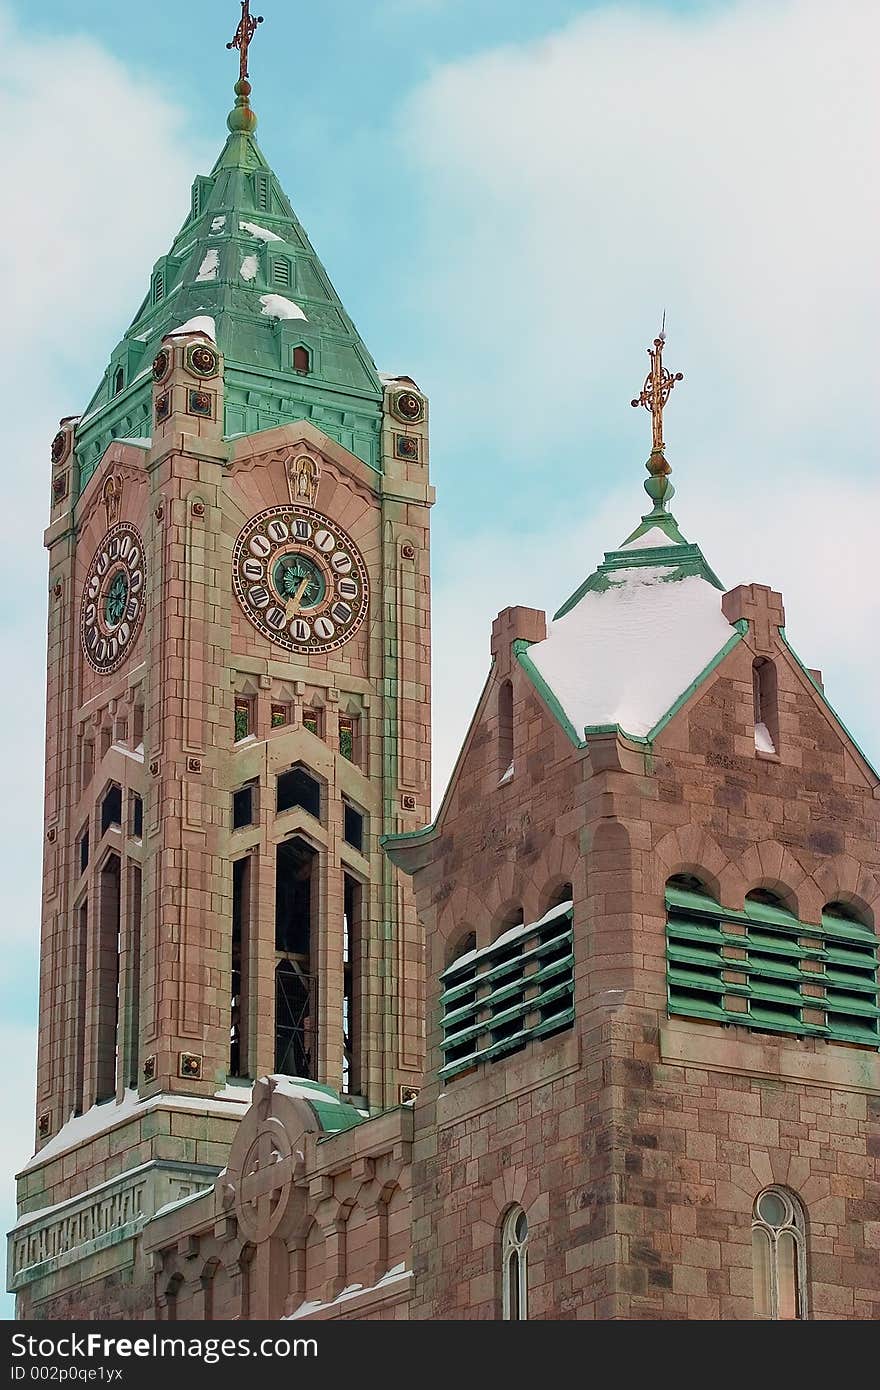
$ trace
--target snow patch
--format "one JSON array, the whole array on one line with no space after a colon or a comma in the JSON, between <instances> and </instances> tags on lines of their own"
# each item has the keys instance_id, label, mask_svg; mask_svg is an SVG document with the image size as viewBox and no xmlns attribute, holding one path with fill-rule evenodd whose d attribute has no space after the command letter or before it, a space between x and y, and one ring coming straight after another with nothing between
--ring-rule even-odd
<instances>
[{"instance_id":1,"label":"snow patch","mask_svg":"<svg viewBox=\"0 0 880 1390\"><path fill-rule=\"evenodd\" d=\"M628 542L620 547L620 551L636 551L677 545L681 543L674 540L658 527L654 527L641 536Z\"/></svg>"},{"instance_id":2,"label":"snow patch","mask_svg":"<svg viewBox=\"0 0 880 1390\"><path fill-rule=\"evenodd\" d=\"M515 765L512 761L501 778L498 785L504 785L511 781L513 777Z\"/></svg>"},{"instance_id":3,"label":"snow patch","mask_svg":"<svg viewBox=\"0 0 880 1390\"><path fill-rule=\"evenodd\" d=\"M226 220L225 215L219 215L212 220L211 231L216 233L221 231L225 228Z\"/></svg>"},{"instance_id":4,"label":"snow patch","mask_svg":"<svg viewBox=\"0 0 880 1390\"><path fill-rule=\"evenodd\" d=\"M572 910L573 902L569 900L551 909L540 919L532 923L515 925L501 934L487 946L464 953L453 961L448 969L457 968L463 964L469 963L530 932L549 923L555 919L564 916Z\"/></svg>"},{"instance_id":5,"label":"snow patch","mask_svg":"<svg viewBox=\"0 0 880 1390\"><path fill-rule=\"evenodd\" d=\"M388 1288L412 1278L412 1271L406 1269L405 1264L402 1262L390 1269L373 1286L365 1287L359 1284L353 1284L347 1287L335 1298L327 1302L315 1301L305 1301L292 1313L282 1320L296 1320L310 1317L316 1312L335 1307L363 1294L382 1292Z\"/></svg>"},{"instance_id":6,"label":"snow patch","mask_svg":"<svg viewBox=\"0 0 880 1390\"><path fill-rule=\"evenodd\" d=\"M240 221L239 225L241 230L248 232L252 237L268 242L277 241L279 242L284 240L275 233L259 225L244 221Z\"/></svg>"},{"instance_id":7,"label":"snow patch","mask_svg":"<svg viewBox=\"0 0 880 1390\"><path fill-rule=\"evenodd\" d=\"M232 1116L244 1114L250 1099L247 1090L237 1110L228 1102L211 1098L160 1093L146 1100L140 1100L136 1087L125 1090L122 1102L109 1101L96 1104L83 1114L69 1119L59 1130L26 1164L23 1171L30 1169L138 1115L146 1114L158 1108L207 1114Z\"/></svg>"},{"instance_id":8,"label":"snow patch","mask_svg":"<svg viewBox=\"0 0 880 1390\"><path fill-rule=\"evenodd\" d=\"M254 280L257 274L258 268L258 257L255 255L248 255L243 260L240 269L240 274L243 279L250 282Z\"/></svg>"},{"instance_id":9,"label":"snow patch","mask_svg":"<svg viewBox=\"0 0 880 1390\"><path fill-rule=\"evenodd\" d=\"M307 321L307 316L297 304L281 295L273 294L260 295L260 302L262 306L262 313L267 316L283 320L299 319Z\"/></svg>"},{"instance_id":10,"label":"snow patch","mask_svg":"<svg viewBox=\"0 0 880 1390\"><path fill-rule=\"evenodd\" d=\"M201 333L209 337L212 341L216 342L216 329L215 320L212 316L202 315L197 315L163 336L176 336L186 334Z\"/></svg>"},{"instance_id":11,"label":"snow patch","mask_svg":"<svg viewBox=\"0 0 880 1390\"><path fill-rule=\"evenodd\" d=\"M776 751L772 737L766 724L758 721L755 725L755 747L757 751L774 754Z\"/></svg>"},{"instance_id":12,"label":"snow patch","mask_svg":"<svg viewBox=\"0 0 880 1390\"><path fill-rule=\"evenodd\" d=\"M645 567L615 571L608 590L589 590L570 612L551 624L546 640L529 647L529 659L558 699L579 737L590 726L619 725L623 731L635 736L645 736L736 633L721 611L721 594L700 575L671 580L668 567Z\"/></svg>"},{"instance_id":13,"label":"snow patch","mask_svg":"<svg viewBox=\"0 0 880 1390\"><path fill-rule=\"evenodd\" d=\"M211 280L215 279L219 263L219 250L216 248L209 248L204 257L196 278L198 282Z\"/></svg>"}]
</instances>

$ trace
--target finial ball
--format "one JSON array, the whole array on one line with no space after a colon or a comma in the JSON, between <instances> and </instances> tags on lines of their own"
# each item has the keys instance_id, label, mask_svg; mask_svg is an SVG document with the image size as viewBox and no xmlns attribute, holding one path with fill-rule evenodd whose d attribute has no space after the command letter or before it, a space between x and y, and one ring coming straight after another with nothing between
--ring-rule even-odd
<instances>
[{"instance_id":1,"label":"finial ball","mask_svg":"<svg viewBox=\"0 0 880 1390\"><path fill-rule=\"evenodd\" d=\"M251 82L246 78L238 80L235 84L234 89L236 95L249 97L252 90Z\"/></svg>"}]
</instances>

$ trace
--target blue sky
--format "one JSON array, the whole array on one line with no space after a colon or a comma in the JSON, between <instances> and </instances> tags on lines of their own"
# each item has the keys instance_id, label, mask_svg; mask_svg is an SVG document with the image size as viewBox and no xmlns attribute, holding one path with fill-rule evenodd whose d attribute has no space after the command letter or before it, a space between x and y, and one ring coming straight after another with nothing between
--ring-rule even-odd
<instances>
[{"instance_id":1,"label":"blue sky","mask_svg":"<svg viewBox=\"0 0 880 1390\"><path fill-rule=\"evenodd\" d=\"M637 522L649 439L645 416L628 408L648 364L644 350L667 309L670 365L686 373L667 414L678 521L728 584L762 581L784 592L789 633L807 664L823 668L830 697L871 756L880 758L874 715L878 679L875 437L880 199L873 163L880 12L872 0L768 0L616 5L568 0L265 0L251 64L260 141L380 368L410 372L431 397L434 527L436 790L444 782L486 670L491 617L508 602L553 608ZM15 675L6 713L8 794L2 827L5 949L0 1022L7 1058L16 1057L0 1163L5 1172L29 1154L41 840L42 717L48 446L60 416L81 410L187 208L190 179L209 168L223 141L237 58L224 50L239 15L233 0L205 5L0 0L0 102L9 140L0 154L8 206L0 278L6 333L0 356L8 530L2 605L4 666ZM11 1220L11 1187L0 1187L0 1214Z\"/></svg>"}]
</instances>

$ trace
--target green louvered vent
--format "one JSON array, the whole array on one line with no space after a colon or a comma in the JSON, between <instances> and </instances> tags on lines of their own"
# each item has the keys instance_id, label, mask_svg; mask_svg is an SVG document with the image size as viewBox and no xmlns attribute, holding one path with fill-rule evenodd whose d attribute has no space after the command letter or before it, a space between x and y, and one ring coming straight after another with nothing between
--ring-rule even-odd
<instances>
[{"instance_id":1,"label":"green louvered vent","mask_svg":"<svg viewBox=\"0 0 880 1390\"><path fill-rule=\"evenodd\" d=\"M667 976L669 1013L774 1032L880 1047L880 1009L878 1005L878 938L869 927L830 908L823 912L821 927L802 923L781 906L747 900L744 912L727 911L706 894L669 885L666 891L667 919Z\"/></svg>"},{"instance_id":2,"label":"green louvered vent","mask_svg":"<svg viewBox=\"0 0 880 1390\"><path fill-rule=\"evenodd\" d=\"M573 994L572 905L570 901L555 907L536 923L511 928L489 947L467 953L454 962L442 975L444 991L441 997L444 1063L439 1072L447 1079L482 1062L494 1061L520 1049L535 1039L543 1038L571 1026L574 1017Z\"/></svg>"}]
</instances>

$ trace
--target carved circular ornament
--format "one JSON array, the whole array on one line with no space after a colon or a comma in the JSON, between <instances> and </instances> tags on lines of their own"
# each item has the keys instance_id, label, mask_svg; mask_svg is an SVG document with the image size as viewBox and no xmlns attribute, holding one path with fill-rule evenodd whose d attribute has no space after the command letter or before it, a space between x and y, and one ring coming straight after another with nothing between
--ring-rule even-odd
<instances>
[{"instance_id":1,"label":"carved circular ornament","mask_svg":"<svg viewBox=\"0 0 880 1390\"><path fill-rule=\"evenodd\" d=\"M217 373L219 361L217 352L211 347L204 344L195 344L188 347L186 358L187 366L191 372L199 376L212 376Z\"/></svg>"},{"instance_id":2,"label":"carved circular ornament","mask_svg":"<svg viewBox=\"0 0 880 1390\"><path fill-rule=\"evenodd\" d=\"M393 398L392 409L398 417L410 423L418 422L423 418L424 410L424 402L419 396L410 391L401 391Z\"/></svg>"},{"instance_id":3,"label":"carved circular ornament","mask_svg":"<svg viewBox=\"0 0 880 1390\"><path fill-rule=\"evenodd\" d=\"M355 634L366 616L369 604L369 587L366 566L351 538L334 522L315 510L299 505L280 505L257 514L240 532L233 551L233 583L237 599L251 623L268 640L291 651L304 653L325 652L339 648Z\"/></svg>"},{"instance_id":4,"label":"carved circular ornament","mask_svg":"<svg viewBox=\"0 0 880 1390\"><path fill-rule=\"evenodd\" d=\"M112 527L105 535L94 555L85 582L81 606L81 640L84 655L93 669L103 675L118 669L132 651L143 619L145 590L145 570L143 541L137 530L126 521Z\"/></svg>"},{"instance_id":5,"label":"carved circular ornament","mask_svg":"<svg viewBox=\"0 0 880 1390\"><path fill-rule=\"evenodd\" d=\"M237 1182L233 1180L235 1211L241 1233L254 1243L269 1239L286 1214L296 1161L289 1136L281 1120L271 1116L263 1120L243 1160Z\"/></svg>"},{"instance_id":6,"label":"carved circular ornament","mask_svg":"<svg viewBox=\"0 0 880 1390\"><path fill-rule=\"evenodd\" d=\"M154 359L152 366L152 373L154 381L159 382L164 381L170 371L171 361L170 353L166 350L162 348L157 354Z\"/></svg>"},{"instance_id":7,"label":"carved circular ornament","mask_svg":"<svg viewBox=\"0 0 880 1390\"><path fill-rule=\"evenodd\" d=\"M53 465L57 465L65 458L68 451L68 447L69 437L67 432L61 430L56 433L53 439L51 447L51 460Z\"/></svg>"}]
</instances>

